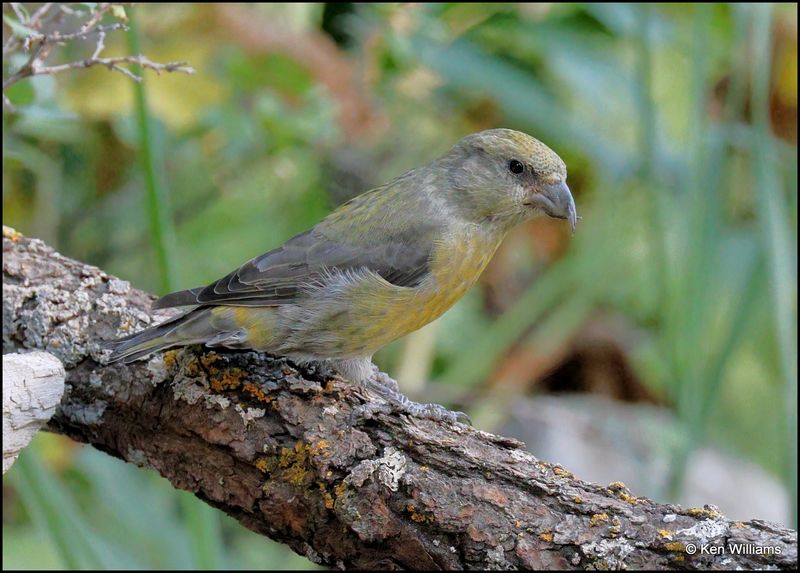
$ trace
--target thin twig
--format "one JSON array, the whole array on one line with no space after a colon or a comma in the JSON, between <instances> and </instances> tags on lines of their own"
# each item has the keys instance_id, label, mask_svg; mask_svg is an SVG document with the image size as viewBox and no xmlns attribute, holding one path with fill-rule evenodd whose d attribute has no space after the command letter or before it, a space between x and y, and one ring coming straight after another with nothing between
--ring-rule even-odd
<instances>
[{"instance_id":1,"label":"thin twig","mask_svg":"<svg viewBox=\"0 0 800 573\"><path fill-rule=\"evenodd\" d=\"M10 113L14 113L16 112L16 108L12 103L5 93L3 93L3 103Z\"/></svg>"},{"instance_id":2,"label":"thin twig","mask_svg":"<svg viewBox=\"0 0 800 573\"><path fill-rule=\"evenodd\" d=\"M99 58L100 54L105 47L104 40L106 35L104 31L99 31L98 37L95 50L92 56L93 60Z\"/></svg>"},{"instance_id":3,"label":"thin twig","mask_svg":"<svg viewBox=\"0 0 800 573\"><path fill-rule=\"evenodd\" d=\"M47 3L38 8L30 18L19 3L10 3L11 8L21 23L37 32L29 34L23 40L13 35L3 46L3 58L20 50L30 54L28 60L15 72L3 81L3 90L24 78L40 75L52 75L73 69L81 69L99 65L123 74L137 82L142 78L124 65L138 65L143 69L150 69L159 74L163 71L193 74L195 70L183 62L155 63L143 55L110 57L106 58L99 57L105 48L105 41L107 33L120 30L127 31L128 27L124 22L118 22L104 26L100 24L104 16L121 4L104 3L91 13L90 19L81 26L79 31L63 34L58 30L47 33L40 33L43 18L50 13L53 6L58 6L63 13L73 16L82 14L62 4ZM93 34L97 34L97 41L91 57L62 64L47 66L45 62L55 47L76 40L84 40ZM14 108L4 93L4 103L9 110Z\"/></svg>"},{"instance_id":4,"label":"thin twig","mask_svg":"<svg viewBox=\"0 0 800 573\"><path fill-rule=\"evenodd\" d=\"M80 12L76 10L74 10L65 4L61 3L59 5L58 3L59 10L63 13L68 15L73 16L80 14Z\"/></svg>"},{"instance_id":5,"label":"thin twig","mask_svg":"<svg viewBox=\"0 0 800 573\"><path fill-rule=\"evenodd\" d=\"M10 5L15 14L20 21L20 22L27 23L28 19L25 12L21 9L20 3L10 3Z\"/></svg>"},{"instance_id":6,"label":"thin twig","mask_svg":"<svg viewBox=\"0 0 800 573\"><path fill-rule=\"evenodd\" d=\"M98 26L95 28L81 33L81 31L69 34L62 34L57 31L50 35L43 34L31 35L27 37L32 41L43 41L47 43L63 43L74 40L85 39L89 36L95 33L102 34L119 30L128 31L128 26L123 23L116 23L105 26Z\"/></svg>"},{"instance_id":7,"label":"thin twig","mask_svg":"<svg viewBox=\"0 0 800 573\"><path fill-rule=\"evenodd\" d=\"M105 15L111 8L113 4L103 3L99 7L93 14L89 21L88 21L80 28L80 33L86 33L99 23Z\"/></svg>"},{"instance_id":8,"label":"thin twig","mask_svg":"<svg viewBox=\"0 0 800 573\"><path fill-rule=\"evenodd\" d=\"M4 58L14 52L15 52L19 42L17 36L11 35L5 43L3 47L3 56Z\"/></svg>"},{"instance_id":9,"label":"thin twig","mask_svg":"<svg viewBox=\"0 0 800 573\"><path fill-rule=\"evenodd\" d=\"M153 62L141 54L136 56L125 56L105 58L94 57L55 66L47 66L36 69L33 75L50 74L56 74L71 69L87 68L96 65L100 65L108 67L124 73L139 82L142 79L125 68L120 67L119 64L136 64L144 68L150 69L159 74L163 71L170 72L175 72L177 71L189 74L193 74L196 71L185 62L172 62L164 64Z\"/></svg>"},{"instance_id":10,"label":"thin twig","mask_svg":"<svg viewBox=\"0 0 800 573\"><path fill-rule=\"evenodd\" d=\"M42 66L34 63L30 66L24 66L15 74L4 81L3 86L4 90L11 85L24 78L39 75L52 75L73 69L87 68L98 65L107 67L112 70L119 72L138 82L142 79L121 64L136 64L144 68L154 70L158 75L162 72L180 72L194 75L195 70L184 62L171 62L164 64L154 62L141 55L137 56L125 56L105 58L92 57L81 60L53 66Z\"/></svg>"},{"instance_id":11,"label":"thin twig","mask_svg":"<svg viewBox=\"0 0 800 573\"><path fill-rule=\"evenodd\" d=\"M38 25L47 13L52 7L55 3L45 3L38 9L34 13L30 18L29 25Z\"/></svg>"}]
</instances>

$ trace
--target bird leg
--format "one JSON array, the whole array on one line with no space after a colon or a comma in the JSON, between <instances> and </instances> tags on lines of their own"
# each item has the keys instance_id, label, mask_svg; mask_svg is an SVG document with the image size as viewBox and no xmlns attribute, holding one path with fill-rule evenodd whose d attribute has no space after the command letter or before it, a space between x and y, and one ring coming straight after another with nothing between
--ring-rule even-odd
<instances>
[{"instance_id":1,"label":"bird leg","mask_svg":"<svg viewBox=\"0 0 800 573\"><path fill-rule=\"evenodd\" d=\"M465 413L451 411L441 405L432 403L419 403L412 401L400 392L398 382L374 367L373 375L361 381L361 385L371 390L380 396L385 402L369 402L356 408L353 413L354 418L371 418L378 413L386 413L399 412L415 417L439 422L443 421L452 423L459 422L471 424L469 417Z\"/></svg>"},{"instance_id":2,"label":"bird leg","mask_svg":"<svg viewBox=\"0 0 800 573\"><path fill-rule=\"evenodd\" d=\"M468 416L462 412L453 412L438 404L423 404L412 401L400 392L397 381L379 370L377 366L373 364L369 358L361 359L333 360L329 363L347 379L362 387L367 388L379 396L381 400L370 401L355 408L352 413L351 420L352 426L359 419L369 419L378 413L390 414L394 412L404 413L419 418L438 421L471 423Z\"/></svg>"},{"instance_id":3,"label":"bird leg","mask_svg":"<svg viewBox=\"0 0 800 573\"><path fill-rule=\"evenodd\" d=\"M400 393L398 382L385 373L380 371L378 367L373 364L373 373L372 377L375 381L384 386L390 391L396 393Z\"/></svg>"}]
</instances>

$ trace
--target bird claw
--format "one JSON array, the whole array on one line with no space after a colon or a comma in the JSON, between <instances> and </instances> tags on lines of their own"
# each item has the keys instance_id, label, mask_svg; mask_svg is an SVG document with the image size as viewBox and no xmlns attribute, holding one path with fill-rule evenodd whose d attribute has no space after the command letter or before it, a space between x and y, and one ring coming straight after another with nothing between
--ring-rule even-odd
<instances>
[{"instance_id":1,"label":"bird claw","mask_svg":"<svg viewBox=\"0 0 800 573\"><path fill-rule=\"evenodd\" d=\"M395 405L395 409L407 414L418 418L427 419L439 422L448 422L452 424L460 422L471 426L471 420L466 413L458 411L451 411L443 406L435 403L418 403L408 400L404 403Z\"/></svg>"},{"instance_id":2,"label":"bird claw","mask_svg":"<svg viewBox=\"0 0 800 573\"><path fill-rule=\"evenodd\" d=\"M461 423L471 425L471 420L466 413L458 411L451 411L441 405L432 403L419 403L412 401L400 392L397 382L384 373L380 372L376 368L375 375L363 384L376 393L385 401L379 402L369 402L354 408L351 414L351 425L355 425L359 419L372 419L377 413L390 414L394 412L403 413L417 418L426 419L438 422Z\"/></svg>"},{"instance_id":3,"label":"bird claw","mask_svg":"<svg viewBox=\"0 0 800 573\"><path fill-rule=\"evenodd\" d=\"M374 372L373 377L375 381L382 385L390 391L394 393L400 393L399 385L398 382L385 373L380 371L376 365L373 365L373 370Z\"/></svg>"},{"instance_id":4,"label":"bird claw","mask_svg":"<svg viewBox=\"0 0 800 573\"><path fill-rule=\"evenodd\" d=\"M353 408L350 415L350 426L356 426L359 420L371 420L377 413L389 415L393 412L392 406L386 402L369 402Z\"/></svg>"}]
</instances>

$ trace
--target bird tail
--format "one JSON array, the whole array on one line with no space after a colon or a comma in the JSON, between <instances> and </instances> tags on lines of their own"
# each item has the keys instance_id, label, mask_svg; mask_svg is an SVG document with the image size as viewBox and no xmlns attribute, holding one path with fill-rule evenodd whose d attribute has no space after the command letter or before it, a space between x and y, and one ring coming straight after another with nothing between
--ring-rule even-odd
<instances>
[{"instance_id":1,"label":"bird tail","mask_svg":"<svg viewBox=\"0 0 800 573\"><path fill-rule=\"evenodd\" d=\"M109 362L121 361L129 363L144 357L152 353L172 347L204 343L214 334L215 330L211 323L210 307L199 307L177 317L141 331L107 343L106 348L111 349L112 353Z\"/></svg>"}]
</instances>

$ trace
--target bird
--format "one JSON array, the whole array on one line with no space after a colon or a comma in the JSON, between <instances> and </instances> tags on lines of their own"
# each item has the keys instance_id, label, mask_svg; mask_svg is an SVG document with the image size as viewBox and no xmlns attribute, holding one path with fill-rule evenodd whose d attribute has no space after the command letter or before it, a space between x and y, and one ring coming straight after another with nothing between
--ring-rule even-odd
<instances>
[{"instance_id":1,"label":"bird","mask_svg":"<svg viewBox=\"0 0 800 573\"><path fill-rule=\"evenodd\" d=\"M352 383L372 387L392 406L413 415L433 419L461 420L461 412L456 416L438 404L416 404L399 393L397 383L372 364L372 355L383 346L435 320L459 300L478 279L510 228L539 215L567 220L573 233L578 219L574 200L566 181L566 164L551 148L528 134L500 127L463 136L447 153L341 205L315 226L291 238L278 247L252 259L207 286L167 294L154 303L153 308L191 307L179 316L112 342L109 362L131 362L163 349L191 345L254 350L287 357L297 363L326 362Z\"/></svg>"}]
</instances>

